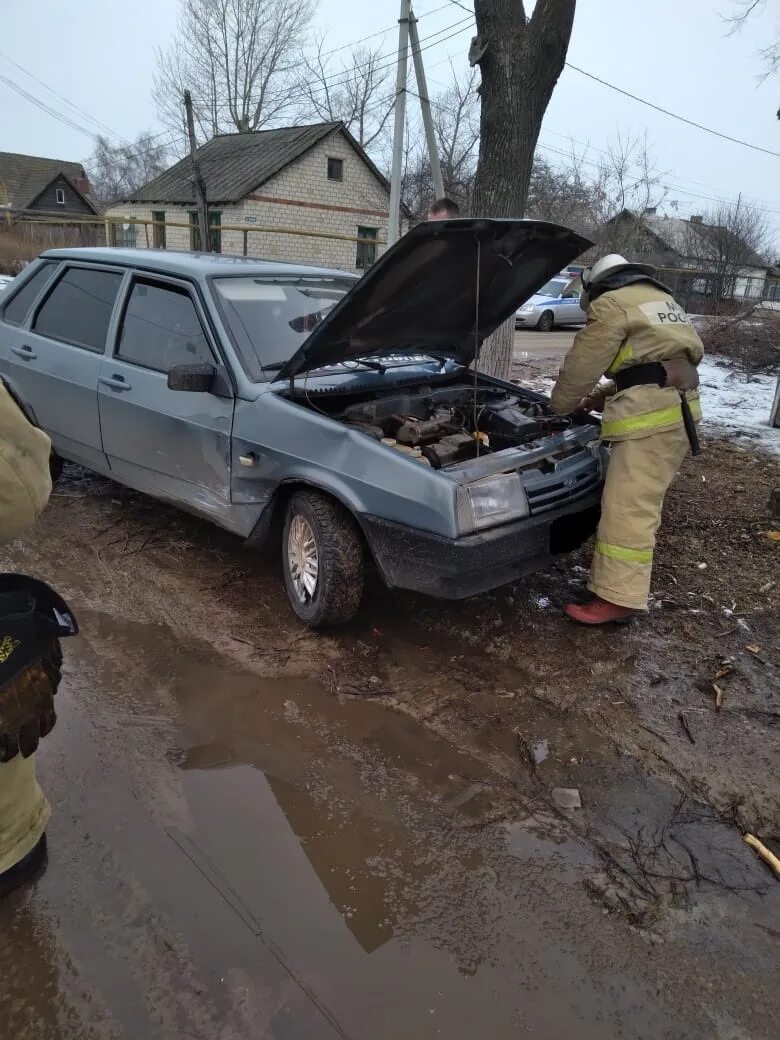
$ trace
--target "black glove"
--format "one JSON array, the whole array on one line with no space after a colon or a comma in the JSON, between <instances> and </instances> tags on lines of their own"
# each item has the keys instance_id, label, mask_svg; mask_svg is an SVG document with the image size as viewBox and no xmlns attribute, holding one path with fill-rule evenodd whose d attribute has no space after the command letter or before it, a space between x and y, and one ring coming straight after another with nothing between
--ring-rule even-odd
<instances>
[{"instance_id":1,"label":"black glove","mask_svg":"<svg viewBox=\"0 0 780 1040\"><path fill-rule=\"evenodd\" d=\"M55 639L49 643L40 659L30 664L0 689L0 763L8 762L19 754L25 759L36 751L40 740L51 732L56 722L54 699L61 677L62 654L59 641Z\"/></svg>"},{"instance_id":2,"label":"black glove","mask_svg":"<svg viewBox=\"0 0 780 1040\"><path fill-rule=\"evenodd\" d=\"M62 656L59 637L77 634L78 626L66 603L47 584L22 575L0 574L0 762L7 762L19 754L26 758L36 750L40 739L51 731L56 721L54 699L61 677Z\"/></svg>"}]
</instances>

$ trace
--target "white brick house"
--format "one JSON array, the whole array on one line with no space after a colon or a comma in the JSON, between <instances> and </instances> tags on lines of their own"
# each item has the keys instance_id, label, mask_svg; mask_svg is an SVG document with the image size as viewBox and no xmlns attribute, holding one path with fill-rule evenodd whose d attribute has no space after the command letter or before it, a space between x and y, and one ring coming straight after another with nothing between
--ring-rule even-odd
<instances>
[{"instance_id":1,"label":"white brick house","mask_svg":"<svg viewBox=\"0 0 780 1040\"><path fill-rule=\"evenodd\" d=\"M221 252L361 271L386 248L390 185L342 123L329 123L217 136L197 151L209 203L213 247ZM110 244L197 251L200 247L192 183L192 162L186 157L128 198L109 207L105 216L121 220L110 225ZM162 222L187 225L183 227L162 226ZM157 226L135 221L156 221ZM337 237L315 237L326 233Z\"/></svg>"}]
</instances>

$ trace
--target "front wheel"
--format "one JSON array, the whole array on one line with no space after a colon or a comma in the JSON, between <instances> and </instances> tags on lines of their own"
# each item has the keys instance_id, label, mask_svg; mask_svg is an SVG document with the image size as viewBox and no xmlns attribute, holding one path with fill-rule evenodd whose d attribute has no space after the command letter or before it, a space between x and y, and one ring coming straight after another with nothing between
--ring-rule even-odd
<instances>
[{"instance_id":1,"label":"front wheel","mask_svg":"<svg viewBox=\"0 0 780 1040\"><path fill-rule=\"evenodd\" d=\"M338 503L318 492L297 492L291 499L287 508L282 543L282 560L286 590L294 611L301 620L311 628L321 628L339 625L348 622L356 613L362 597L364 581L363 549L359 533L353 519Z\"/></svg>"},{"instance_id":2,"label":"front wheel","mask_svg":"<svg viewBox=\"0 0 780 1040\"><path fill-rule=\"evenodd\" d=\"M548 332L552 331L554 323L554 317L553 312L548 310L543 312L539 319L537 326L538 330L544 332Z\"/></svg>"}]
</instances>

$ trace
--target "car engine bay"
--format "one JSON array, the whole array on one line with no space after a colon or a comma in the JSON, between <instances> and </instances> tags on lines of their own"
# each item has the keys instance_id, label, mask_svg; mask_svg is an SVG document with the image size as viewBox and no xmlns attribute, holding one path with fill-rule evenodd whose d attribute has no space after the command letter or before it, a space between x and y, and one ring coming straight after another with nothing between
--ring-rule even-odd
<instances>
[{"instance_id":1,"label":"car engine bay","mask_svg":"<svg viewBox=\"0 0 780 1040\"><path fill-rule=\"evenodd\" d=\"M307 395L299 400L400 452L435 469L441 469L485 454L525 445L536 446L545 438L580 423L589 424L591 419L555 416L551 414L546 400L538 394L507 391L499 386L467 384L462 379L453 385L404 387L393 393L377 393L356 403L345 404L345 394L325 394Z\"/></svg>"}]
</instances>

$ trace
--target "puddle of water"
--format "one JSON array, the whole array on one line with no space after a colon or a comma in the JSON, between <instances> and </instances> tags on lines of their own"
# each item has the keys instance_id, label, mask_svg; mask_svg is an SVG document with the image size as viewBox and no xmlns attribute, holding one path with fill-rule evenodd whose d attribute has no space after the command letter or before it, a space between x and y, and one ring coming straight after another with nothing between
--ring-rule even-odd
<instances>
[{"instance_id":1,"label":"puddle of water","mask_svg":"<svg viewBox=\"0 0 780 1040\"><path fill-rule=\"evenodd\" d=\"M545 827L538 819L530 818L525 820L506 824L506 830L508 835L507 848L510 854L521 860L543 865L543 869L549 872L556 881L572 883L582 880L589 870L595 869L597 864L591 852L584 843L563 835L555 837L555 832L561 825L551 819Z\"/></svg>"},{"instance_id":2,"label":"puddle of water","mask_svg":"<svg viewBox=\"0 0 780 1040\"><path fill-rule=\"evenodd\" d=\"M315 681L263 677L237 669L204 645L181 645L165 626L118 622L104 615L82 612L83 637L69 655L59 726L40 754L41 778L55 804L49 869L36 888L0 907L0 969L11 1032L19 1040L120 1036L312 1040L335 1037L515 1037L524 1030L605 1040L604 1008L637 1039L666 1035L673 1022L655 1003L655 985L632 978L630 953L606 980L591 970L593 948L628 941L571 887L589 865L580 845L525 826L483 829L494 798L474 760L375 703L334 699Z\"/></svg>"}]
</instances>

